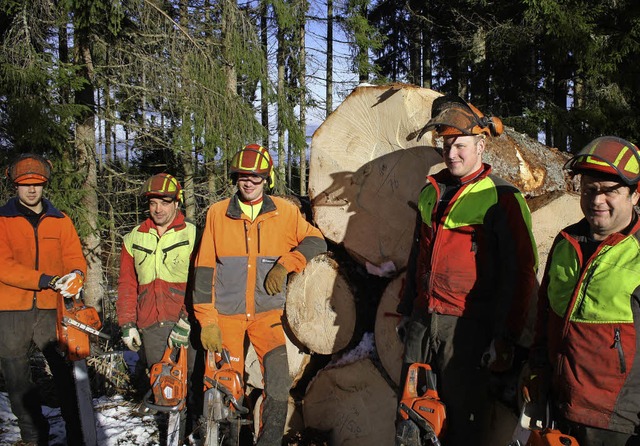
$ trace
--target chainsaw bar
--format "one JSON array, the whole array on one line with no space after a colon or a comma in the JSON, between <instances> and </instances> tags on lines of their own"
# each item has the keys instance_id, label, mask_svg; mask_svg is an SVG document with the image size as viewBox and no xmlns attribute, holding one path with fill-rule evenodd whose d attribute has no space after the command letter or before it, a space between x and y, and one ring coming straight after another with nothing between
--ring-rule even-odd
<instances>
[{"instance_id":1,"label":"chainsaw bar","mask_svg":"<svg viewBox=\"0 0 640 446\"><path fill-rule=\"evenodd\" d=\"M91 390L86 361L82 360L73 361L73 372L76 388L79 417L85 446L97 446L97 440L96 425Z\"/></svg>"},{"instance_id":2,"label":"chainsaw bar","mask_svg":"<svg viewBox=\"0 0 640 446\"><path fill-rule=\"evenodd\" d=\"M86 324L80 322L67 316L63 316L62 321L63 326L72 326L87 333L91 334L96 335L105 339L110 340L111 336L107 334L97 330L94 328Z\"/></svg>"}]
</instances>

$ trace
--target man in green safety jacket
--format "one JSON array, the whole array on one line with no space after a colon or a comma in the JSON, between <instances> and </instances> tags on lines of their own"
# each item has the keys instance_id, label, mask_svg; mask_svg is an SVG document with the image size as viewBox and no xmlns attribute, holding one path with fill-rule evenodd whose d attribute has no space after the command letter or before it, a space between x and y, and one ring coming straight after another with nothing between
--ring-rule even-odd
<instances>
[{"instance_id":1,"label":"man in green safety jacket","mask_svg":"<svg viewBox=\"0 0 640 446\"><path fill-rule=\"evenodd\" d=\"M448 426L445 441L447 446L491 444L489 430L492 405L489 389L491 372L507 372L513 364L514 346L524 325L529 301L534 288L537 254L532 234L530 212L522 195L514 186L492 174L490 165L481 162L487 137L501 135L503 127L499 118L485 116L474 106L455 96L445 96L434 100L431 117L423 132L435 128L436 136L443 138L443 158L447 168L427 178L427 184L419 194L416 230L407 269L405 284L398 312L404 316L399 327L405 334L403 377L411 363L429 363L437 376L439 394L446 405Z\"/></svg>"},{"instance_id":2,"label":"man in green safety jacket","mask_svg":"<svg viewBox=\"0 0 640 446\"><path fill-rule=\"evenodd\" d=\"M574 436L581 446L621 446L640 445L638 434L640 427L640 358L638 354L640 318L640 222L634 207L639 200L638 184L640 180L640 153L635 145L618 137L606 136L593 140L564 166L573 174L580 174L580 203L584 219L562 230L552 246L540 290L535 338L530 357L531 376L525 380L524 395L526 400L543 403L549 395L558 426L564 433ZM550 387L550 395L544 391Z\"/></svg>"},{"instance_id":3,"label":"man in green safety jacket","mask_svg":"<svg viewBox=\"0 0 640 446\"><path fill-rule=\"evenodd\" d=\"M142 189L143 196L148 199L149 217L125 236L121 253L116 309L124 343L132 351L142 350L141 359L150 367L161 360L167 346L177 347L184 346L189 347L187 356L190 376L195 363L196 353L190 342L191 325L185 304L185 300L191 260L197 240L195 225L187 221L179 208L183 193L179 181L170 174L161 173L152 176L145 183ZM189 421L196 422L199 410L194 399L193 392L189 392ZM139 407L144 413L144 405Z\"/></svg>"}]
</instances>

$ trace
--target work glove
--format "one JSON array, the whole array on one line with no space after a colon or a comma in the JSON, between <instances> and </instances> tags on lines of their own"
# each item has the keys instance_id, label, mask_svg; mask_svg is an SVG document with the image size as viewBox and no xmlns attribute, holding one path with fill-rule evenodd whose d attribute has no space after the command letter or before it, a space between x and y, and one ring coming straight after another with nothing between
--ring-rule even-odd
<instances>
[{"instance_id":1,"label":"work glove","mask_svg":"<svg viewBox=\"0 0 640 446\"><path fill-rule=\"evenodd\" d=\"M141 338L138 330L135 326L129 325L131 326L122 326L122 339L128 349L132 351L137 352L140 348L142 344Z\"/></svg>"},{"instance_id":2,"label":"work glove","mask_svg":"<svg viewBox=\"0 0 640 446\"><path fill-rule=\"evenodd\" d=\"M187 346L189 341L189 336L191 329L189 322L184 317L180 317L174 326L169 336L168 341L168 346L172 348L176 347Z\"/></svg>"},{"instance_id":3,"label":"work glove","mask_svg":"<svg viewBox=\"0 0 640 446\"><path fill-rule=\"evenodd\" d=\"M81 273L77 271L73 271L59 279L55 284L55 289L57 290L66 298L74 297L82 290L84 279Z\"/></svg>"},{"instance_id":4,"label":"work glove","mask_svg":"<svg viewBox=\"0 0 640 446\"><path fill-rule=\"evenodd\" d=\"M487 367L491 372L505 372L511 369L513 364L515 348L513 343L501 338L494 338L486 352L482 355L481 364L483 367Z\"/></svg>"},{"instance_id":5,"label":"work glove","mask_svg":"<svg viewBox=\"0 0 640 446\"><path fill-rule=\"evenodd\" d=\"M210 325L203 326L201 332L201 342L203 346L206 350L217 352L222 352L222 334L220 329L217 324L208 324Z\"/></svg>"},{"instance_id":6,"label":"work glove","mask_svg":"<svg viewBox=\"0 0 640 446\"><path fill-rule=\"evenodd\" d=\"M274 295L281 292L283 289L284 283L287 276L288 272L284 266L280 263L276 263L267 274L265 281L265 289L269 295Z\"/></svg>"},{"instance_id":7,"label":"work glove","mask_svg":"<svg viewBox=\"0 0 640 446\"><path fill-rule=\"evenodd\" d=\"M53 290L57 289L55 287L56 283L60 280L60 277L56 275L52 276L44 274L43 273L40 277L39 282L39 287L40 289L44 289L48 288Z\"/></svg>"}]
</instances>

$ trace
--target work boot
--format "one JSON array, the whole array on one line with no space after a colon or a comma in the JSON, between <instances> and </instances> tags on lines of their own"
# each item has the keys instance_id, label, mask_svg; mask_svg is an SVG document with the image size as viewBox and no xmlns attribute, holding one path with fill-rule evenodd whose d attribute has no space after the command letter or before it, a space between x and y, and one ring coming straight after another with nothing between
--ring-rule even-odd
<instances>
[{"instance_id":1,"label":"work boot","mask_svg":"<svg viewBox=\"0 0 640 446\"><path fill-rule=\"evenodd\" d=\"M262 429L256 443L256 446L281 446L286 420L288 405L286 401L276 401L266 398L262 412Z\"/></svg>"}]
</instances>

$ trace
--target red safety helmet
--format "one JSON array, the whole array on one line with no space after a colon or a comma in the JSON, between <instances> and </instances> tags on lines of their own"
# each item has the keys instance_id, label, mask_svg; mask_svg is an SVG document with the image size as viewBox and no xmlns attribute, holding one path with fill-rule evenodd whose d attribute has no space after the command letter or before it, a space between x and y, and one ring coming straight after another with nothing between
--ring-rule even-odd
<instances>
[{"instance_id":1,"label":"red safety helmet","mask_svg":"<svg viewBox=\"0 0 640 446\"><path fill-rule=\"evenodd\" d=\"M503 131L503 126L502 122L499 118L486 116L475 107L458 96L451 95L447 95L436 98L432 103L431 118L418 134L418 141L428 130L435 129L437 137L449 136L474 135L499 136Z\"/></svg>"},{"instance_id":2,"label":"red safety helmet","mask_svg":"<svg viewBox=\"0 0 640 446\"><path fill-rule=\"evenodd\" d=\"M595 139L588 144L577 154L564 164L564 168L569 170L574 173L596 173L615 176L621 179L623 183L629 186L637 185L640 181L640 152L635 144L618 137L612 136L604 136Z\"/></svg>"},{"instance_id":3,"label":"red safety helmet","mask_svg":"<svg viewBox=\"0 0 640 446\"><path fill-rule=\"evenodd\" d=\"M40 155L31 153L27 153L21 155L13 161L6 171L6 175L14 184L21 185L37 185L47 183L50 178L52 170L52 166L51 162Z\"/></svg>"},{"instance_id":4,"label":"red safety helmet","mask_svg":"<svg viewBox=\"0 0 640 446\"><path fill-rule=\"evenodd\" d=\"M152 176L144 183L142 190L142 195L149 198L158 197L167 197L182 203L183 197L183 192L180 184L176 178L169 174L165 173L160 173Z\"/></svg>"},{"instance_id":5,"label":"red safety helmet","mask_svg":"<svg viewBox=\"0 0 640 446\"><path fill-rule=\"evenodd\" d=\"M253 174L265 179L269 188L273 188L275 181L275 174L272 159L267 149L257 144L251 144L246 146L235 154L231 160L230 171L230 175L235 185L239 173Z\"/></svg>"}]
</instances>

